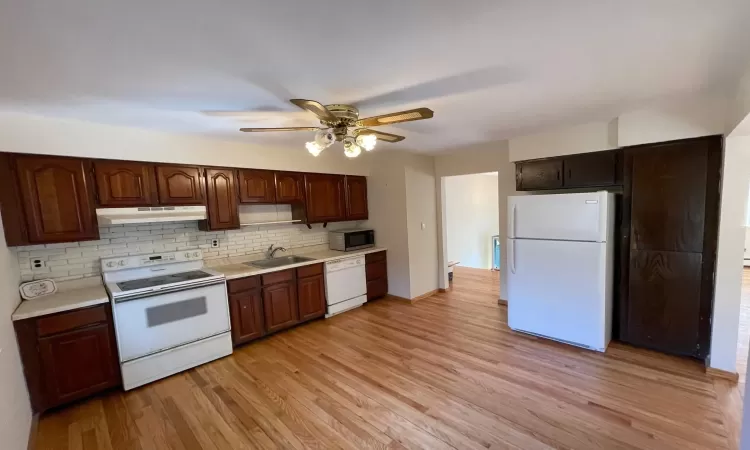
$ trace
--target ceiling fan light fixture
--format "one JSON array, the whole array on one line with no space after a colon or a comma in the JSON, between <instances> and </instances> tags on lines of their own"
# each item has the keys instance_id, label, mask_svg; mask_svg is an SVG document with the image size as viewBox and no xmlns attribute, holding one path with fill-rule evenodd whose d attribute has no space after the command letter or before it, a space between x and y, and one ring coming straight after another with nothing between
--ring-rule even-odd
<instances>
[{"instance_id":1,"label":"ceiling fan light fixture","mask_svg":"<svg viewBox=\"0 0 750 450\"><path fill-rule=\"evenodd\" d=\"M347 157L352 158L359 156L361 153L361 148L355 141L353 137L347 136L343 141L344 153Z\"/></svg>"},{"instance_id":2,"label":"ceiling fan light fixture","mask_svg":"<svg viewBox=\"0 0 750 450\"><path fill-rule=\"evenodd\" d=\"M316 157L321 153L324 148L320 146L315 142L306 142L305 146L309 153Z\"/></svg>"},{"instance_id":3,"label":"ceiling fan light fixture","mask_svg":"<svg viewBox=\"0 0 750 450\"><path fill-rule=\"evenodd\" d=\"M377 143L377 136L373 134L363 134L356 137L356 144L362 148L366 151L373 151Z\"/></svg>"},{"instance_id":4,"label":"ceiling fan light fixture","mask_svg":"<svg viewBox=\"0 0 750 450\"><path fill-rule=\"evenodd\" d=\"M336 139L335 134L330 130L326 129L322 129L316 132L314 142L319 146L321 150L326 148L333 144Z\"/></svg>"}]
</instances>

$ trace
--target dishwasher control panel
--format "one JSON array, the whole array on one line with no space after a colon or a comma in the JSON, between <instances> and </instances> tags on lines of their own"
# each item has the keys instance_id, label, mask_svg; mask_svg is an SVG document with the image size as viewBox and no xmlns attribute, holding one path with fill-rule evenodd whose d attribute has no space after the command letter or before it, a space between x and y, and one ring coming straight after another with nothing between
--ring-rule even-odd
<instances>
[{"instance_id":1,"label":"dishwasher control panel","mask_svg":"<svg viewBox=\"0 0 750 450\"><path fill-rule=\"evenodd\" d=\"M326 272L331 272L365 265L365 256L361 256L357 257L344 258L340 259L326 262Z\"/></svg>"}]
</instances>

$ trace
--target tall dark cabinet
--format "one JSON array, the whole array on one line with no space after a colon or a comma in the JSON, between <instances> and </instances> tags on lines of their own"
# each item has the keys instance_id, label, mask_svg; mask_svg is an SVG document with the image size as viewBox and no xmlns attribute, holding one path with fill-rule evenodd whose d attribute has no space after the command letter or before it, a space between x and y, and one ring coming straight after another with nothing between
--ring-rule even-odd
<instances>
[{"instance_id":1,"label":"tall dark cabinet","mask_svg":"<svg viewBox=\"0 0 750 450\"><path fill-rule=\"evenodd\" d=\"M628 343L674 354L703 358L708 356L717 240L720 179L723 143L720 136L709 137L625 148L622 224L620 236L622 243L619 323L620 339Z\"/></svg>"}]
</instances>

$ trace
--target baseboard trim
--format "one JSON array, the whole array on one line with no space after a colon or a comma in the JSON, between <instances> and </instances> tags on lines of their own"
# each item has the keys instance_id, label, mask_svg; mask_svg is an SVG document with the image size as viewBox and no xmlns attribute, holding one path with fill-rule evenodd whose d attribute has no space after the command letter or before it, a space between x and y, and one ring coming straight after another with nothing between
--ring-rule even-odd
<instances>
[{"instance_id":1,"label":"baseboard trim","mask_svg":"<svg viewBox=\"0 0 750 450\"><path fill-rule=\"evenodd\" d=\"M706 374L713 377L729 381L733 383L738 383L739 378L739 374L736 372L732 372L714 368L710 367L706 367Z\"/></svg>"},{"instance_id":2,"label":"baseboard trim","mask_svg":"<svg viewBox=\"0 0 750 450\"><path fill-rule=\"evenodd\" d=\"M501 305L506 305L506 307L508 303L507 300L506 300L499 298L498 300L498 304Z\"/></svg>"},{"instance_id":3,"label":"baseboard trim","mask_svg":"<svg viewBox=\"0 0 750 450\"><path fill-rule=\"evenodd\" d=\"M450 289L440 288L438 290L439 293L447 293L449 290Z\"/></svg>"},{"instance_id":4,"label":"baseboard trim","mask_svg":"<svg viewBox=\"0 0 750 450\"><path fill-rule=\"evenodd\" d=\"M414 302L430 297L438 293L439 293L439 289L435 289L419 296L412 298L411 301Z\"/></svg>"},{"instance_id":5,"label":"baseboard trim","mask_svg":"<svg viewBox=\"0 0 750 450\"><path fill-rule=\"evenodd\" d=\"M32 414L32 417L29 432L29 434L27 446L27 450L36 450L36 442L38 426L39 418L39 413Z\"/></svg>"}]
</instances>

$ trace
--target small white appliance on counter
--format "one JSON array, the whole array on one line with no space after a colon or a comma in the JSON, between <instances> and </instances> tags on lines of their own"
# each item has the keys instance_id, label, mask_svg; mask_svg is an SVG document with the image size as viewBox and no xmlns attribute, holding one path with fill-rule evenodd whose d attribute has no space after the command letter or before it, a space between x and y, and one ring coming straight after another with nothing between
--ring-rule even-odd
<instances>
[{"instance_id":1,"label":"small white appliance on counter","mask_svg":"<svg viewBox=\"0 0 750 450\"><path fill-rule=\"evenodd\" d=\"M204 269L201 250L182 251L101 259L103 280L112 303L113 315L124 388L129 390L232 353L231 328L225 279L223 275Z\"/></svg>"},{"instance_id":2,"label":"small white appliance on counter","mask_svg":"<svg viewBox=\"0 0 750 450\"><path fill-rule=\"evenodd\" d=\"M589 193L513 196L508 199L508 324L512 329L599 351L605 351L611 337L613 279L614 203L613 194L602 191Z\"/></svg>"},{"instance_id":3,"label":"small white appliance on counter","mask_svg":"<svg viewBox=\"0 0 750 450\"><path fill-rule=\"evenodd\" d=\"M330 261L325 263L325 273L326 291L327 311L326 318L358 307L367 302L367 292L365 266L365 256L357 256Z\"/></svg>"},{"instance_id":4,"label":"small white appliance on counter","mask_svg":"<svg viewBox=\"0 0 750 450\"><path fill-rule=\"evenodd\" d=\"M329 233L329 247L331 250L344 251L352 251L375 247L374 229L365 229L355 228L353 229L346 229L331 231Z\"/></svg>"}]
</instances>

